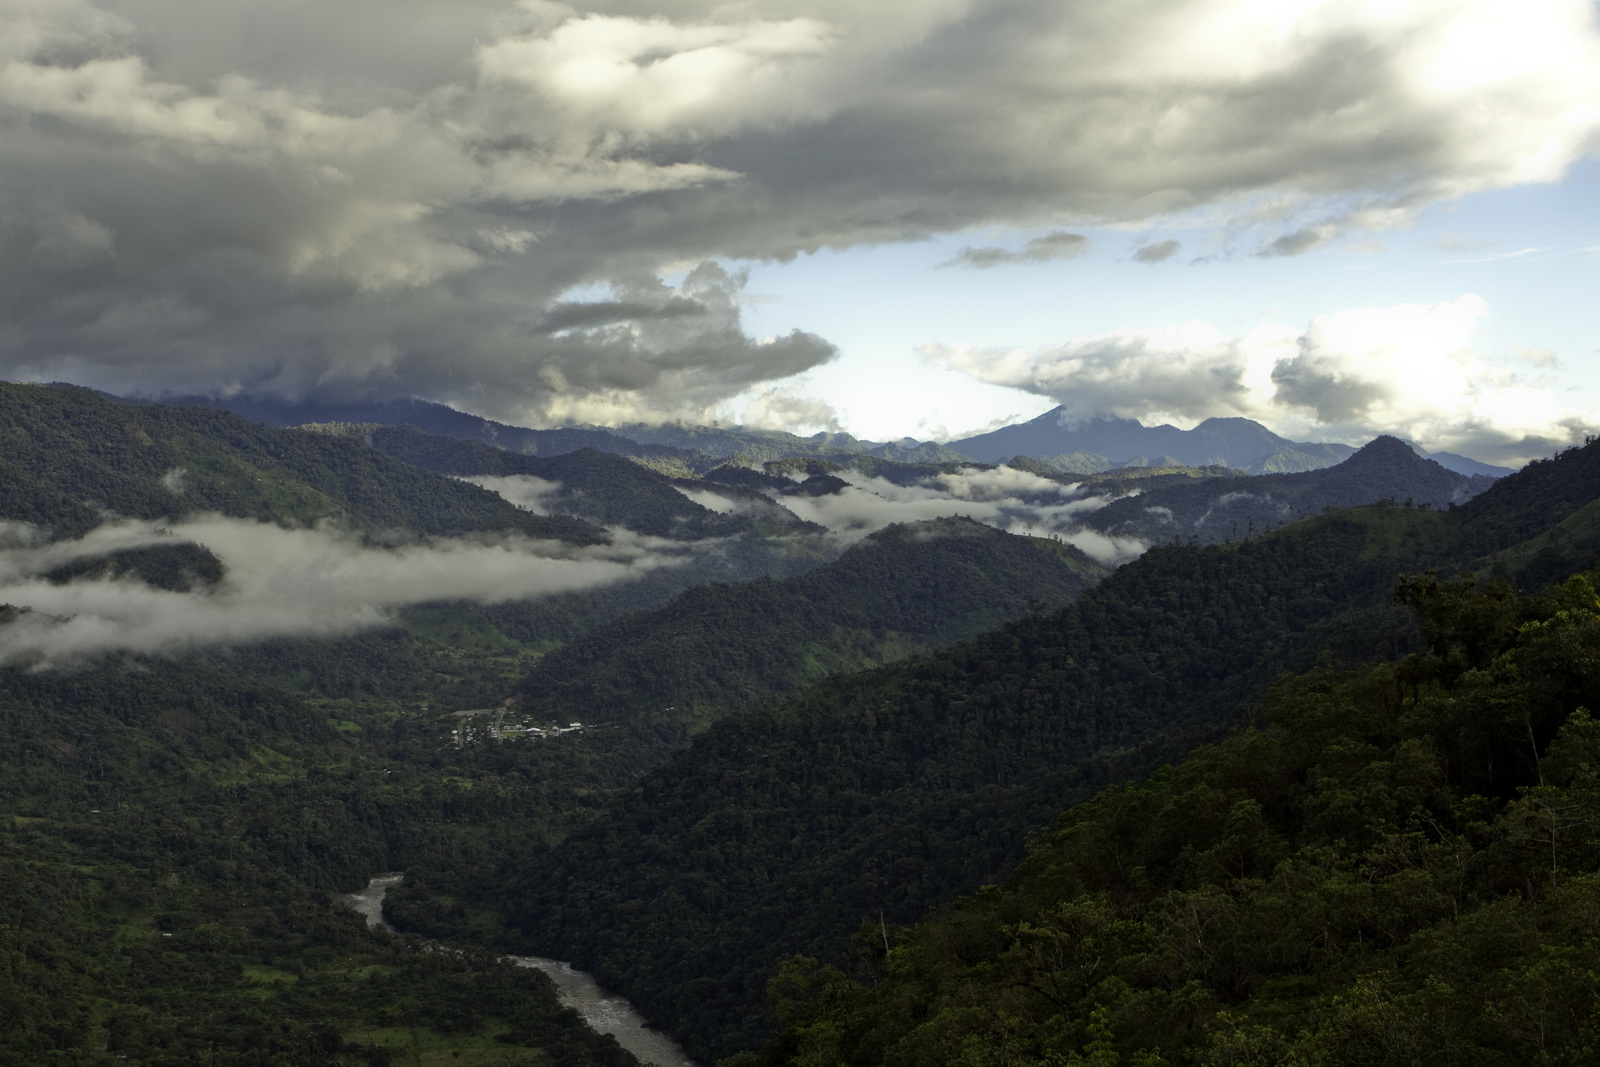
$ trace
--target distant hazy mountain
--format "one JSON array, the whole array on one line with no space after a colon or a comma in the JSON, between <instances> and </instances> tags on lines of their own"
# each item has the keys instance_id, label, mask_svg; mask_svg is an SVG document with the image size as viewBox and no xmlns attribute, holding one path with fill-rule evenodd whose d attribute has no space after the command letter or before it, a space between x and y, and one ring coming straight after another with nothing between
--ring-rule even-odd
<instances>
[{"instance_id":1,"label":"distant hazy mountain","mask_svg":"<svg viewBox=\"0 0 1600 1067\"><path fill-rule=\"evenodd\" d=\"M454 477L528 475L557 485L540 503L545 511L578 517L604 525L622 525L638 533L681 539L726 536L754 529L749 517L714 513L678 491L669 478L619 455L590 448L548 457L511 453L477 442L424 432L408 425L371 428L365 435L372 447L418 467ZM765 501L770 509L786 515L790 523L800 523L796 517Z\"/></svg>"},{"instance_id":2,"label":"distant hazy mountain","mask_svg":"<svg viewBox=\"0 0 1600 1067\"><path fill-rule=\"evenodd\" d=\"M736 427L708 427L679 423L657 425L627 424L615 428L615 433L643 444L659 445L711 454L726 458L739 454L743 459L756 463L796 456L848 455L869 451L875 443L862 441L847 433L822 432L806 437L781 431Z\"/></svg>"},{"instance_id":3,"label":"distant hazy mountain","mask_svg":"<svg viewBox=\"0 0 1600 1067\"><path fill-rule=\"evenodd\" d=\"M1425 452L1412 446L1422 458L1431 460L1448 470L1468 476L1479 475L1490 478L1499 478L1515 472L1515 468L1492 465L1458 454L1446 452Z\"/></svg>"},{"instance_id":4,"label":"distant hazy mountain","mask_svg":"<svg viewBox=\"0 0 1600 1067\"><path fill-rule=\"evenodd\" d=\"M1321 513L1325 508L1354 506L1386 500L1440 508L1462 503L1494 484L1490 477L1461 475L1417 454L1409 445L1395 438L1382 435L1343 462L1324 469L1300 473L1174 481L1116 500L1085 518L1086 526L1117 536L1135 536L1148 541L1195 540L1207 544L1236 540Z\"/></svg>"},{"instance_id":5,"label":"distant hazy mountain","mask_svg":"<svg viewBox=\"0 0 1600 1067\"><path fill-rule=\"evenodd\" d=\"M948 443L950 449L984 462L1001 462L1020 454L1043 460L1082 452L1085 466L1092 466L1087 457L1104 456L1112 467L1145 457L1162 456L1190 466L1224 465L1261 474L1319 469L1339 462L1355 451L1348 445L1293 442L1275 434L1260 424L1244 418L1213 418L1187 431L1168 425L1148 427L1136 420L1107 417L1083 421L1068 420L1060 407L1028 422Z\"/></svg>"},{"instance_id":6,"label":"distant hazy mountain","mask_svg":"<svg viewBox=\"0 0 1600 1067\"><path fill-rule=\"evenodd\" d=\"M548 457L575 452L585 448L652 461L656 465L699 471L715 466L721 458L651 442L641 442L604 429L573 427L540 430L510 425L462 412L445 405L413 398L377 403L340 403L294 402L268 397L239 396L226 398L187 396L162 402L207 407L228 411L270 426L287 427L324 423L410 425L443 437L480 442L511 452Z\"/></svg>"},{"instance_id":7,"label":"distant hazy mountain","mask_svg":"<svg viewBox=\"0 0 1600 1067\"><path fill-rule=\"evenodd\" d=\"M1064 474L1095 474L1119 466L1222 465L1259 474L1292 473L1321 469L1341 462L1356 451L1352 446L1338 443L1294 442L1271 432L1263 425L1245 418L1212 418L1187 431L1168 425L1148 427L1136 420L1107 417L1085 420L1067 418L1059 407L1031 421L948 443L947 449L984 462L1002 463L1013 457L1026 456ZM1496 478L1512 473L1513 468L1495 466L1450 452L1429 453L1416 449L1418 455L1460 475Z\"/></svg>"},{"instance_id":8,"label":"distant hazy mountain","mask_svg":"<svg viewBox=\"0 0 1600 1067\"><path fill-rule=\"evenodd\" d=\"M756 463L799 456L847 456L863 454L909 463L947 463L968 458L940 444L907 438L882 444L858 439L847 433L820 433L806 437L780 431L735 427L707 427L678 423L657 425L631 424L610 429L591 427L563 427L543 430L510 425L459 411L445 405L413 398L377 403L292 402L270 397L237 396L225 398L188 396L165 402L223 409L272 426L285 427L318 423L412 425L436 435L484 443L507 451L547 457L571 453L586 448L648 461L660 470L700 474L737 454L741 461Z\"/></svg>"},{"instance_id":9,"label":"distant hazy mountain","mask_svg":"<svg viewBox=\"0 0 1600 1067\"><path fill-rule=\"evenodd\" d=\"M891 442L868 449L868 455L901 463L916 464L944 464L965 462L969 457L937 442L920 442L908 437L895 442Z\"/></svg>"},{"instance_id":10,"label":"distant hazy mountain","mask_svg":"<svg viewBox=\"0 0 1600 1067\"><path fill-rule=\"evenodd\" d=\"M642 460L667 473L702 474L730 457L754 464L792 457L828 457L840 460L853 455L868 455L904 463L943 464L972 459L996 464L1025 455L1062 474L1092 474L1123 466L1222 465L1257 473L1288 473L1319 469L1342 461L1356 450L1349 445L1292 442L1245 418L1213 418L1186 432L1171 426L1145 427L1138 421L1106 418L1064 424L1060 407L1029 422L945 444L906 438L884 443L862 440L844 432L822 432L809 436L743 427L706 427L680 423L535 429L505 424L416 398L375 403L292 402L275 398L243 395L227 398L188 396L162 402L222 409L277 428L320 423L412 425L437 435L482 442L507 451L549 457L589 448ZM1418 453L1459 474L1499 477L1511 472L1455 453Z\"/></svg>"}]
</instances>

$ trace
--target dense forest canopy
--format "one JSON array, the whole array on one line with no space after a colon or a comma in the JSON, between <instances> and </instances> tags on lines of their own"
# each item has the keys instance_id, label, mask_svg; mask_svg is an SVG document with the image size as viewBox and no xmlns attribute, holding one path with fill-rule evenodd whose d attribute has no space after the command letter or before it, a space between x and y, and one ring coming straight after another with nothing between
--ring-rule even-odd
<instances>
[{"instance_id":1,"label":"dense forest canopy","mask_svg":"<svg viewBox=\"0 0 1600 1067\"><path fill-rule=\"evenodd\" d=\"M1206 545L1170 538L1111 573L1068 545L950 518L841 536L786 511L878 483L930 495L943 479L1010 478L1055 501L1072 481L1044 463L981 471L937 450L778 436L679 433L633 449L589 430L496 448L498 429L413 407L440 435L400 425L274 429L213 409L118 403L84 389L0 385L0 509L10 552L34 552L38 589L219 601L236 583L226 552L178 537L74 550L82 535L206 513L298 536L338 528L345 546L392 555L439 538L466 547L537 540L574 559L641 546L668 561L624 583L538 596L408 601L352 629L0 666L0 1019L0 1063L616 1064L632 1060L561 1007L547 979L500 959L507 952L554 954L595 970L707 1063L1159 1062L1582 1063L1595 1047L1596 679L1600 445L1542 460L1457 505L1394 486L1460 488L1395 442L1365 453L1393 483L1356 464L1270 481L1223 469L1131 468L1101 473L1088 492L1135 501L1303 489L1307 520ZM400 935L370 929L335 899L383 871L406 872L385 906ZM534 478L544 515L462 479ZM0 629L29 623L26 609L2 606Z\"/></svg>"},{"instance_id":2,"label":"dense forest canopy","mask_svg":"<svg viewBox=\"0 0 1600 1067\"><path fill-rule=\"evenodd\" d=\"M1499 566L1519 556L1490 557L1511 517L1530 513L1583 526L1516 575L1536 586L1546 573L1596 558L1580 485L1595 486L1600 449L1592 445L1534 466L1451 512L1387 505L1334 512L1242 543L1153 549L1055 615L1024 620L941 655L821 684L782 707L723 722L613 805L612 813L533 861L511 905L513 918L535 944L581 961L662 1018L704 1059L749 1048L766 1030L759 1006L767 976L787 953L840 961L857 924L867 916L909 922L929 906L989 881L1017 861L1028 832L1109 782L1146 771L1227 727L1284 672L1373 662L1423 647L1409 614L1391 602L1395 583L1404 573Z\"/></svg>"},{"instance_id":3,"label":"dense forest canopy","mask_svg":"<svg viewBox=\"0 0 1600 1067\"><path fill-rule=\"evenodd\" d=\"M1600 700L1600 569L1520 601L1502 581L1410 579L1396 593L1418 616L1424 650L1358 671L1320 670L1278 682L1255 710L1250 726L1139 783L1109 789L1031 839L1028 857L1006 881L951 904L912 928L862 928L851 975L803 956L787 962L769 985L769 1012L780 1030L764 1049L728 1060L732 1064L1175 1063L1382 1065L1596 1063L1600 1055L1600 724L1587 710Z\"/></svg>"},{"instance_id":4,"label":"dense forest canopy","mask_svg":"<svg viewBox=\"0 0 1600 1067\"><path fill-rule=\"evenodd\" d=\"M333 517L365 531L408 530L421 534L457 534L475 531L518 531L533 536L593 544L603 539L602 530L572 518L533 515L480 488L400 462L356 439L270 428L224 412L195 407L122 405L86 389L0 383L0 519L21 520L49 530L57 537L80 536L103 522L104 512L139 519L165 519L200 510L300 527Z\"/></svg>"}]
</instances>

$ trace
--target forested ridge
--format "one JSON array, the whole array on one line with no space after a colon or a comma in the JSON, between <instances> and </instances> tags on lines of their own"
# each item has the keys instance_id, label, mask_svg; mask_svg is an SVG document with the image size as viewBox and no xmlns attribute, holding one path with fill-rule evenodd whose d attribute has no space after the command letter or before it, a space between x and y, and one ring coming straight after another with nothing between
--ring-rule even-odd
<instances>
[{"instance_id":1,"label":"forested ridge","mask_svg":"<svg viewBox=\"0 0 1600 1067\"><path fill-rule=\"evenodd\" d=\"M559 1006L548 980L460 942L446 950L364 929L360 917L330 900L330 891L356 889L378 871L447 869L459 879L557 825L607 775L605 751L564 745L455 749L437 718L413 711L312 702L254 677L194 660L114 663L71 673L0 672L0 997L0 1063L294 1064L507 1063L540 1048L551 1063L625 1066L633 1059Z\"/></svg>"},{"instance_id":2,"label":"forested ridge","mask_svg":"<svg viewBox=\"0 0 1600 1067\"><path fill-rule=\"evenodd\" d=\"M614 1064L629 1058L560 1010L543 976L499 963L504 951L552 953L594 970L707 1061L734 1053L772 1062L1050 1061L1332 1062L1330 1048L1405 1050L1450 1029L1449 1063L1538 1062L1530 1034L1545 1034L1550 1063L1579 1058L1593 1031L1577 1006L1593 953L1583 755L1593 680L1593 585L1562 582L1600 557L1596 445L1542 461L1452 511L1384 504L1334 512L1241 543L1160 546L1081 594L1097 570L1075 551L954 520L887 529L838 559L816 531L715 514L630 459L584 452L545 461L389 429L436 472L387 456L360 432L274 431L216 411L118 404L83 389L0 386L0 517L74 537L114 514L160 521L203 510L301 527L332 520L377 542L500 530L593 543L613 521L685 539L716 536L724 550L617 589L513 604L417 604L382 626L339 639L288 638L167 658L114 655L55 671L0 670L0 1002L0 1062ZM181 542L73 558L40 576L56 584L113 578L202 597L225 576L215 554ZM1396 926L1351 896L1402 843L1442 872L1465 840L1478 856L1449 887L1395 880ZM445 475L474 469L561 481L567 515L538 516ZM510 718L587 722L586 730L535 741L456 740L457 709L505 708ZM1289 914L1304 891L1338 937L1305 950L1247 945L1261 915ZM1058 948L1092 934L1107 963L1081 990L1051 969L1071 954L1015 962L1025 923ZM331 898L388 869L407 872L387 911L403 937L370 930ZM1183 906L1219 906L1200 955L1156 957ZM1116 838L1112 860L1141 856L1139 877L1096 852L1066 876L1112 808L1160 838ZM820 460L807 484L727 467L726 478L799 493L839 488ZM785 579L705 586L664 604L689 582L757 567ZM883 476L914 481L942 468L882 465ZM1001 883L913 928L933 905ZM1144 478L1145 490L1193 479L1182 472Z\"/></svg>"},{"instance_id":3,"label":"forested ridge","mask_svg":"<svg viewBox=\"0 0 1600 1067\"><path fill-rule=\"evenodd\" d=\"M225 412L196 407L122 405L86 388L0 383L0 519L21 520L49 530L57 537L78 537L103 522L103 512L154 521L204 511L301 527L332 517L362 532L410 531L414 534L454 535L474 531L517 531L531 536L596 544L604 533L579 519L531 514L480 488L405 464L354 439L269 428Z\"/></svg>"},{"instance_id":4,"label":"forested ridge","mask_svg":"<svg viewBox=\"0 0 1600 1067\"><path fill-rule=\"evenodd\" d=\"M694 564L617 592L487 606L438 602L406 609L390 625L335 639L292 637L165 658L107 656L60 671L0 670L0 947L8 1011L0 1025L0 1062L292 1063L503 1062L619 1063L620 1052L559 1009L543 977L495 962L509 946L498 910L520 859L593 817L614 791L659 764L689 737L684 723L659 713L544 741L456 744L452 710L501 705L537 658L632 603L660 603ZM384 541L477 527L595 539L597 528L514 509L492 494L390 458L355 434L273 430L215 411L116 404L85 390L19 386L5 392L14 466L62 489L57 510L13 515L68 537L114 513L162 520L205 510L299 527L331 518ZM885 550L819 576L804 599L822 617L860 628L844 641L835 628L813 634L804 668L810 678L923 643L943 643L1074 592L1098 573L1078 552L957 521L881 536ZM41 575L55 584L116 579L200 595L225 576L219 559L201 545L177 543L75 557ZM571 457L558 473L577 491L610 484L624 519L709 515L659 476L620 458ZM405 870L408 884L391 895L389 917L403 928L446 940L442 949L372 931L329 897L390 869ZM795 602L782 581L718 587L729 601ZM823 564L822 548L770 558L776 573ZM866 590L917 584L901 601L878 603ZM0 484L20 500L31 486L7 475Z\"/></svg>"},{"instance_id":5,"label":"forested ridge","mask_svg":"<svg viewBox=\"0 0 1600 1067\"><path fill-rule=\"evenodd\" d=\"M579 714L616 720L675 705L683 718L707 722L845 670L858 669L969 638L1031 611L1053 609L1064 604L1106 573L1078 549L1051 541L1010 536L972 521L957 518L890 527L872 535L833 562L796 578L698 586L658 611L631 616L585 634L542 659L520 687L525 707L557 719Z\"/></svg>"},{"instance_id":6,"label":"forested ridge","mask_svg":"<svg viewBox=\"0 0 1600 1067\"><path fill-rule=\"evenodd\" d=\"M1054 616L1026 619L973 643L902 665L829 680L785 705L720 723L614 805L611 814L534 860L510 902L513 919L541 949L571 956L641 1003L704 1059L730 1055L761 1038L760 991L781 957L795 952L838 961L863 917L908 922L932 905L991 880L1018 860L1027 833L1112 781L1141 774L1227 727L1285 671L1374 662L1419 648L1411 617L1390 602L1396 580L1405 573L1493 564L1478 551L1507 515L1531 508L1554 522L1575 513L1581 494L1572 489L1595 459L1594 445L1545 461L1531 477L1513 476L1455 512L1384 505L1331 513L1240 544L1153 549Z\"/></svg>"},{"instance_id":7,"label":"forested ridge","mask_svg":"<svg viewBox=\"0 0 1600 1067\"><path fill-rule=\"evenodd\" d=\"M837 958L862 915L909 922L931 905L990 880L1019 860L1025 834L1108 782L1153 766L1225 726L1239 703L1257 696L1282 670L1313 665L1319 653L1350 661L1385 655L1410 640L1409 625L1386 601L1394 572L1420 564L1448 521L1442 513L1376 507L1332 516L1232 547L1154 549L1053 615L1025 619L968 644L900 665L824 681L786 704L720 722L616 804L611 814L530 863L526 882L509 893L512 918L542 951L571 957L659 1016L703 1060L731 1054L760 1037L760 994L773 965L792 952Z\"/></svg>"},{"instance_id":8,"label":"forested ridge","mask_svg":"<svg viewBox=\"0 0 1600 1067\"><path fill-rule=\"evenodd\" d=\"M863 925L849 973L805 957L787 961L770 986L768 1009L780 1031L762 1050L727 1061L745 1067L791 1063L880 1064L1589 1064L1600 1062L1600 724L1588 711L1600 697L1600 569L1521 602L1502 581L1406 579L1397 593L1419 616L1424 649L1356 672L1323 669L1276 683L1243 730L1136 784L1112 788L1063 815L1052 830L1036 835L1019 870L906 930Z\"/></svg>"},{"instance_id":9,"label":"forested ridge","mask_svg":"<svg viewBox=\"0 0 1600 1067\"><path fill-rule=\"evenodd\" d=\"M1463 503L1493 484L1485 476L1465 477L1423 458L1401 440L1386 436L1377 438L1338 465L1297 473L1260 475L1241 479L1176 479L1166 484L1148 485L1141 494L1114 501L1087 517L1088 526L1114 534L1160 540L1180 539L1211 543L1235 540L1335 508L1357 506L1384 499L1442 508Z\"/></svg>"},{"instance_id":10,"label":"forested ridge","mask_svg":"<svg viewBox=\"0 0 1600 1067\"><path fill-rule=\"evenodd\" d=\"M678 492L669 479L620 455L588 448L547 458L514 453L477 442L465 441L426 433L409 425L372 428L365 435L375 449L417 466L451 476L528 475L559 484L544 505L602 525L623 525L636 532L665 537L720 537L752 530L752 523L740 517L715 513Z\"/></svg>"}]
</instances>

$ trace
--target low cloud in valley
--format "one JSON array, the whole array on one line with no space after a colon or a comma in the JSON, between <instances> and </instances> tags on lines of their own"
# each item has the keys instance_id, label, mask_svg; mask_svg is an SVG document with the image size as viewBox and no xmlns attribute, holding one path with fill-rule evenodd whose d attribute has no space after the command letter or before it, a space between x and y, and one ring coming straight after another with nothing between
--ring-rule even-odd
<instances>
[{"instance_id":1,"label":"low cloud in valley","mask_svg":"<svg viewBox=\"0 0 1600 1067\"><path fill-rule=\"evenodd\" d=\"M198 647L244 643L283 636L336 636L393 621L395 612L407 605L454 598L491 603L590 589L634 579L649 569L672 564L684 548L616 532L611 545L579 547L518 537L436 538L393 547L374 546L332 527L291 530L274 525L212 515L165 526L142 522L110 523L77 540L43 544L32 528L14 523L0 531L0 603L32 609L0 627L0 665L53 666L108 652L168 654ZM227 568L223 579L214 586L183 593L156 589L132 578L105 578L54 585L42 576L65 563L124 549L187 542L207 546Z\"/></svg>"}]
</instances>

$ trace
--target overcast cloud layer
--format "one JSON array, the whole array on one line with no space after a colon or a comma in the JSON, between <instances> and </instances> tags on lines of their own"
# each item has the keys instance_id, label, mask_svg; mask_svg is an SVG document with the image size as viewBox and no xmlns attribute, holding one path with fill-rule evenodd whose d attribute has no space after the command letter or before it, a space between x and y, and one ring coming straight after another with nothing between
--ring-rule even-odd
<instances>
[{"instance_id":1,"label":"overcast cloud layer","mask_svg":"<svg viewBox=\"0 0 1600 1067\"><path fill-rule=\"evenodd\" d=\"M698 417L740 390L800 373L833 356L827 340L801 333L753 339L740 327L740 276L702 265L674 289L658 279L706 260L765 257L998 224L1049 231L1041 243L967 249L956 268L1072 256L1071 226L1147 219L1208 204L1221 218L1273 228L1262 254L1300 254L1351 231L1396 225L1429 201L1555 177L1595 144L1600 68L1594 8L1588 1L1393 0L1389 2L1160 0L1139 5L1031 0L846 3L841 0L756 0L735 6L682 0L568 6L551 2L226 0L0 0L0 376L77 381L124 392L238 390L376 397L417 394L517 422ZM1325 397L1317 364L1291 385L1302 406L1355 403ZM1153 244L1140 257L1159 261L1177 248Z\"/></svg>"}]
</instances>

